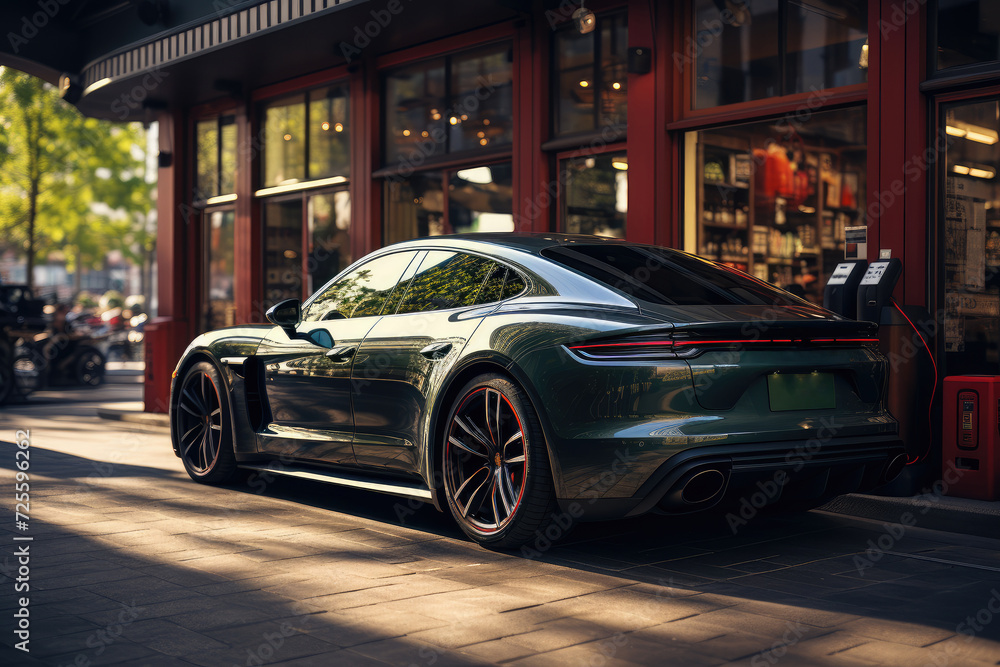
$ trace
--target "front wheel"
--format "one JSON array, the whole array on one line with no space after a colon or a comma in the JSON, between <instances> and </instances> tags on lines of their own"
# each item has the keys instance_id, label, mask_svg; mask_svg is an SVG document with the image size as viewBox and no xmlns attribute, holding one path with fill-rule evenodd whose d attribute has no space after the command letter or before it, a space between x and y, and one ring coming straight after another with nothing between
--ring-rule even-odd
<instances>
[{"instance_id":1,"label":"front wheel","mask_svg":"<svg viewBox=\"0 0 1000 667\"><path fill-rule=\"evenodd\" d=\"M177 445L183 465L191 478L198 482L208 484L222 484L234 478L237 469L233 445L233 434L228 392L221 376L215 366L205 360L194 365L184 374L171 416L171 437Z\"/></svg>"},{"instance_id":2,"label":"front wheel","mask_svg":"<svg viewBox=\"0 0 1000 667\"><path fill-rule=\"evenodd\" d=\"M464 532L483 546L500 549L515 548L531 541L555 508L554 491L544 437L537 416L524 391L504 376L490 374L477 377L461 390L450 411L442 463L444 490L450 511Z\"/></svg>"}]
</instances>

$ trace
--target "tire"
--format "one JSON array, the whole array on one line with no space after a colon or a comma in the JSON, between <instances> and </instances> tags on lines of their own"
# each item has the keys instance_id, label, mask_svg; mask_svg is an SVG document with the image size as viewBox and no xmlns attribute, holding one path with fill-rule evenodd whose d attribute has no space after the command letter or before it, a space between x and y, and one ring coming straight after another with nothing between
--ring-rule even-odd
<instances>
[{"instance_id":1,"label":"tire","mask_svg":"<svg viewBox=\"0 0 1000 667\"><path fill-rule=\"evenodd\" d=\"M185 469L191 478L200 483L216 485L227 483L235 478L237 469L234 451L232 413L227 387L215 366L207 361L202 361L191 367L183 377L175 404L170 415L171 437L176 445Z\"/></svg>"},{"instance_id":2,"label":"tire","mask_svg":"<svg viewBox=\"0 0 1000 667\"><path fill-rule=\"evenodd\" d=\"M12 386L21 397L26 397L39 388L43 380L43 368L37 362L37 355L25 352L20 352L14 358L12 364Z\"/></svg>"},{"instance_id":3,"label":"tire","mask_svg":"<svg viewBox=\"0 0 1000 667\"><path fill-rule=\"evenodd\" d=\"M6 403L11 397L14 392L15 385L14 381L13 360L13 355L10 343L4 337L0 337L0 404Z\"/></svg>"},{"instance_id":4,"label":"tire","mask_svg":"<svg viewBox=\"0 0 1000 667\"><path fill-rule=\"evenodd\" d=\"M105 358L96 348L83 348L78 353L78 358L75 364L76 380L80 385L96 387L103 383L105 371Z\"/></svg>"},{"instance_id":5,"label":"tire","mask_svg":"<svg viewBox=\"0 0 1000 667\"><path fill-rule=\"evenodd\" d=\"M445 439L441 447L441 464L446 502L457 523L468 536L484 547L495 549L513 549L528 543L555 510L555 495L544 436L536 413L524 391L505 377L494 373L476 377L462 388L449 411Z\"/></svg>"}]
</instances>

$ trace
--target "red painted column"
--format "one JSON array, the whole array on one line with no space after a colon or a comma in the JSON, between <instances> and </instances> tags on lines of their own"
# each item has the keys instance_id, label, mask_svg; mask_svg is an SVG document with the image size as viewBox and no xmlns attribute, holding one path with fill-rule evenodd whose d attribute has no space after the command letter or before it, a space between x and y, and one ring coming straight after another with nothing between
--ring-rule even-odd
<instances>
[{"instance_id":1,"label":"red painted column","mask_svg":"<svg viewBox=\"0 0 1000 667\"><path fill-rule=\"evenodd\" d=\"M552 30L547 20L534 16L515 28L514 41L514 141L512 151L512 163L514 176L513 191L513 209L515 229L519 231L548 231L552 228L558 196L558 184L553 178L549 156L540 148L550 137L549 50Z\"/></svg>"},{"instance_id":2,"label":"red painted column","mask_svg":"<svg viewBox=\"0 0 1000 667\"><path fill-rule=\"evenodd\" d=\"M656 67L646 74L628 73L628 197L627 236L629 240L644 243L654 243L656 234L656 210L657 188L660 178L657 168L657 154L660 147L655 138L657 134L657 102ZM628 39L630 49L637 48L652 50L654 44L655 27L652 22L654 7L650 7L651 0L628 0Z\"/></svg>"},{"instance_id":3,"label":"red painted column","mask_svg":"<svg viewBox=\"0 0 1000 667\"><path fill-rule=\"evenodd\" d=\"M894 294L899 303L926 305L927 248L926 239L928 219L926 196L928 179L933 177L934 163L926 161L927 135L926 101L918 88L924 74L925 52L923 30L923 6L898 0L883 0L869 3L868 184L868 260L878 259L879 248L886 248L903 261L904 272Z\"/></svg>"},{"instance_id":4,"label":"red painted column","mask_svg":"<svg viewBox=\"0 0 1000 667\"><path fill-rule=\"evenodd\" d=\"M171 155L169 166L159 168L157 188L157 286L158 314L145 328L146 362L144 389L144 409L148 412L166 413L168 409L171 374L177 361L191 337L191 300L188 294L190 286L187 277L191 260L187 255L187 241L190 231L187 222L195 213L183 207L183 165L185 160L183 115L179 113L161 115L159 119L160 145L160 156Z\"/></svg>"},{"instance_id":5,"label":"red painted column","mask_svg":"<svg viewBox=\"0 0 1000 667\"><path fill-rule=\"evenodd\" d=\"M235 177L237 198L235 205L234 253L236 258L235 273L235 296L237 321L241 323L264 322L263 285L263 255L259 208L253 198L253 174L258 164L256 157L260 151L253 148L260 145L260 139L255 139L257 126L244 105L237 112L236 121L239 146Z\"/></svg>"}]
</instances>

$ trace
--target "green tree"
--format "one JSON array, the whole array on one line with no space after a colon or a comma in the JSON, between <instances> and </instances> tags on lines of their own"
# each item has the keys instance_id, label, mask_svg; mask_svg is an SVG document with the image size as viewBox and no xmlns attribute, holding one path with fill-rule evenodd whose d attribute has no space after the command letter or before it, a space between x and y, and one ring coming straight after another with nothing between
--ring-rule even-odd
<instances>
[{"instance_id":1,"label":"green tree","mask_svg":"<svg viewBox=\"0 0 1000 667\"><path fill-rule=\"evenodd\" d=\"M39 79L11 69L0 67L0 233L6 242L20 248L26 257L28 283L33 284L33 268L37 260L60 254L79 281L83 267L98 268L109 250L118 249L127 257L140 261L153 241L145 230L145 215L151 207L152 186L145 181L145 133L139 124L116 124L85 117L61 100L55 88Z\"/></svg>"}]
</instances>

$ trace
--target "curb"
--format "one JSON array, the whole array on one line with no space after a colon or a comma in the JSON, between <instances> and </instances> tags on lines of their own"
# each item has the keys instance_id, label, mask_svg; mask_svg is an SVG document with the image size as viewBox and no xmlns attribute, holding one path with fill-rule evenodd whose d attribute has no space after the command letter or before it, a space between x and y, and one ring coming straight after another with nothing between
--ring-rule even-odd
<instances>
[{"instance_id":1,"label":"curb","mask_svg":"<svg viewBox=\"0 0 1000 667\"><path fill-rule=\"evenodd\" d=\"M165 428L169 428L169 416L165 414L98 408L97 415L102 419L140 424Z\"/></svg>"},{"instance_id":2,"label":"curb","mask_svg":"<svg viewBox=\"0 0 1000 667\"><path fill-rule=\"evenodd\" d=\"M907 497L888 497L859 494L848 494L834 499L818 509L822 511L891 523L900 523L905 513L910 513L917 526L930 529L996 539L1000 532L1000 502L975 500L930 494Z\"/></svg>"}]
</instances>

